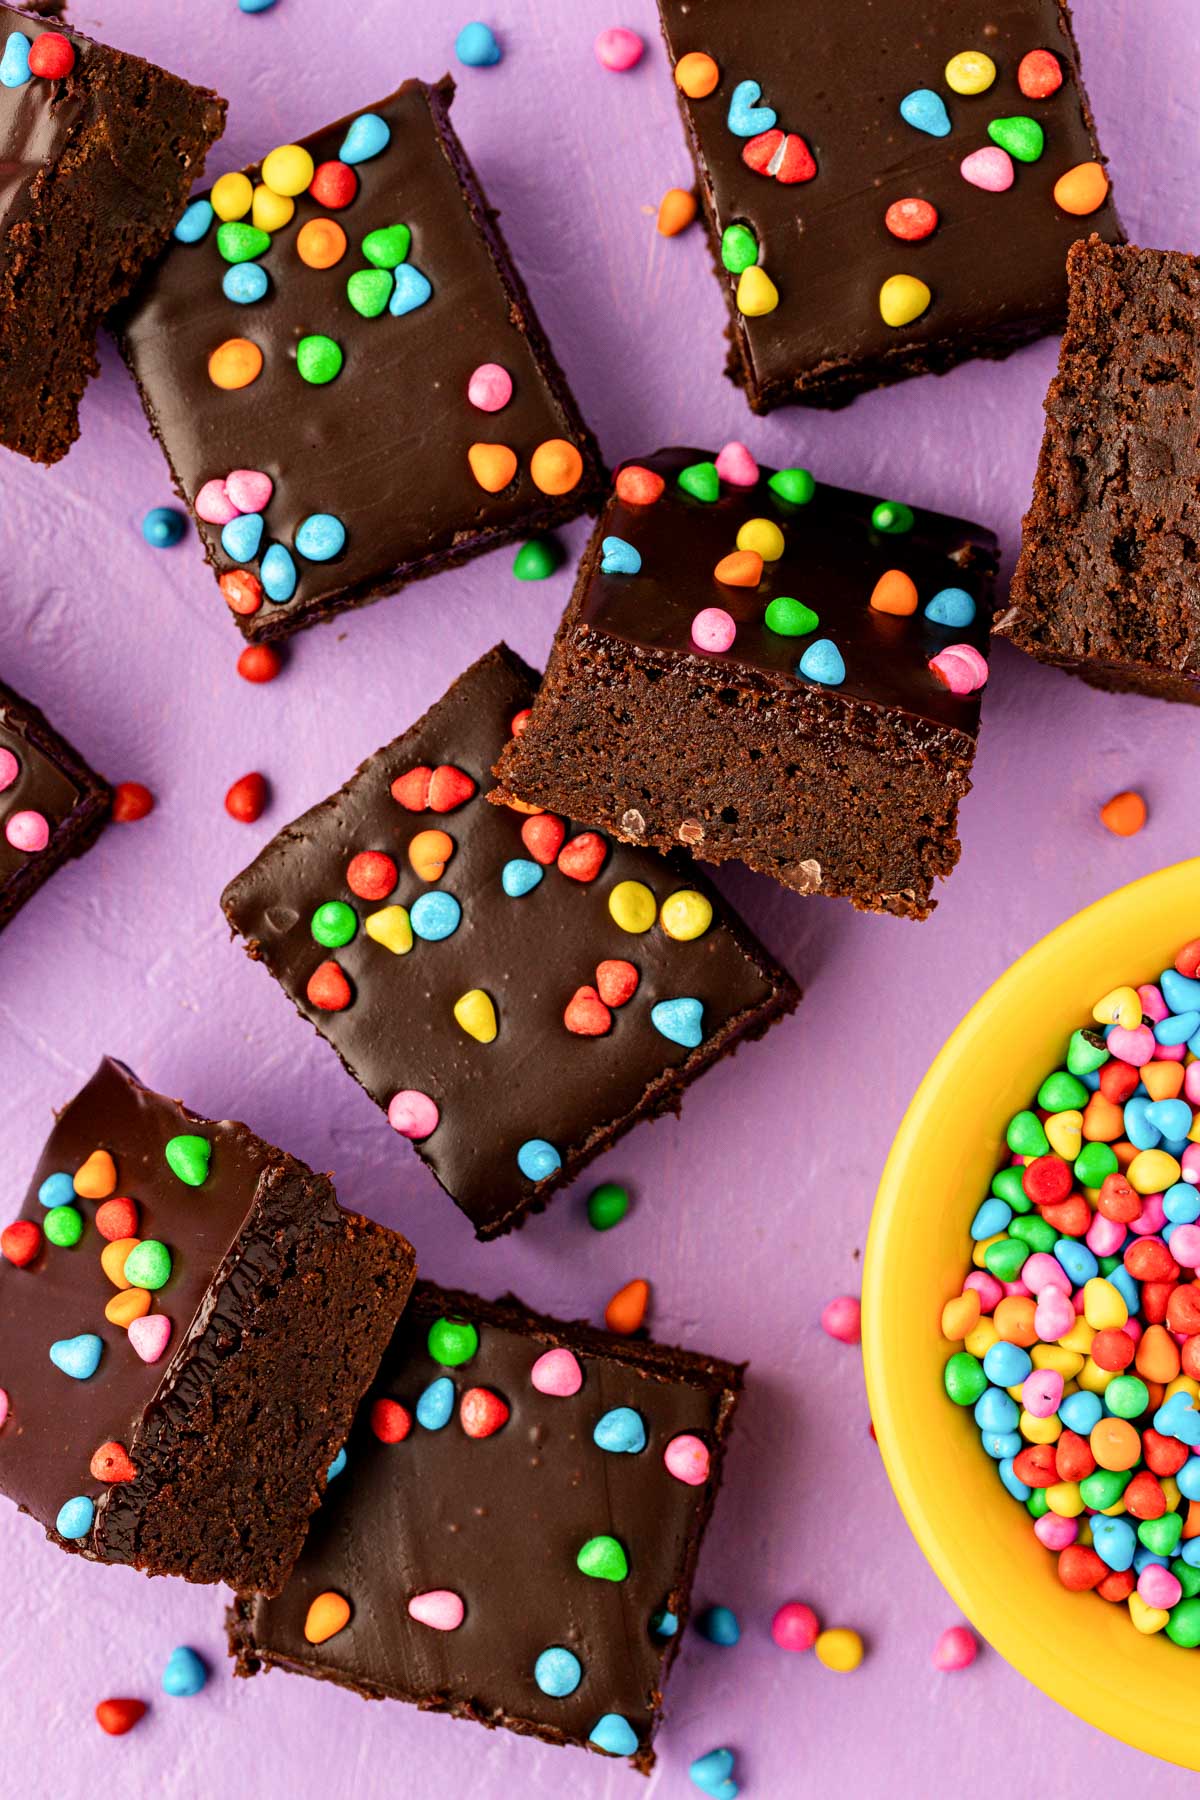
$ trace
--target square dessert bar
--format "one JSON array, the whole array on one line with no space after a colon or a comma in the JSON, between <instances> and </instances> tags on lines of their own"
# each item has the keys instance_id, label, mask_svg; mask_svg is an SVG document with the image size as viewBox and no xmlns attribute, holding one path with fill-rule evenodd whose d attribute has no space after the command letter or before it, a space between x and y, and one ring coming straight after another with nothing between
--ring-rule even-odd
<instances>
[{"instance_id":1,"label":"square dessert bar","mask_svg":"<svg viewBox=\"0 0 1200 1800\"><path fill-rule=\"evenodd\" d=\"M100 317L127 295L146 262L162 248L203 165L207 149L223 129L226 102L138 58L103 46L57 22L0 4L0 443L42 463L56 462L78 435L77 407L87 382L98 369L95 342Z\"/></svg>"},{"instance_id":2,"label":"square dessert bar","mask_svg":"<svg viewBox=\"0 0 1200 1800\"><path fill-rule=\"evenodd\" d=\"M224 892L228 920L401 1133L408 1138L484 1239L511 1228L636 1121L674 1107L692 1077L796 1005L799 992L719 898L676 863L614 845L553 815L488 806L489 771L534 698L537 675L502 645L471 666L415 726L367 761L341 790L284 829Z\"/></svg>"},{"instance_id":3,"label":"square dessert bar","mask_svg":"<svg viewBox=\"0 0 1200 1800\"><path fill-rule=\"evenodd\" d=\"M870 388L981 356L997 357L1060 327L1066 310L1066 250L1085 228L1117 241L1121 233L1083 84L1069 7L1057 0L873 0L870 5L745 4L745 0L658 0L663 28L693 154L713 252L731 311L729 371L757 413L791 401L837 406Z\"/></svg>"},{"instance_id":4,"label":"square dessert bar","mask_svg":"<svg viewBox=\"0 0 1200 1800\"><path fill-rule=\"evenodd\" d=\"M1112 247L1093 237L1070 253L1070 312L1057 375L1048 391L1044 440L1009 603L996 628L1027 653L1080 675L1093 685L1200 704L1200 599L1196 547L1200 537L1200 410L1196 390L1197 347L1200 342L1200 260L1190 255L1130 247Z\"/></svg>"},{"instance_id":5,"label":"square dessert bar","mask_svg":"<svg viewBox=\"0 0 1200 1800\"><path fill-rule=\"evenodd\" d=\"M599 487L599 459L448 114L454 84L410 81L373 109L274 151L245 173L225 176L183 215L168 253L147 277L119 323L121 346L228 605L248 639L272 639L445 568L515 536L557 525L588 507Z\"/></svg>"},{"instance_id":6,"label":"square dessert bar","mask_svg":"<svg viewBox=\"0 0 1200 1800\"><path fill-rule=\"evenodd\" d=\"M0 1490L43 1525L52 1540L93 1560L276 1593L289 1573L363 1392L375 1372L414 1280L413 1254L403 1237L339 1208L330 1182L236 1123L209 1121L142 1087L124 1066L107 1058L54 1125L19 1218L0 1235Z\"/></svg>"},{"instance_id":7,"label":"square dessert bar","mask_svg":"<svg viewBox=\"0 0 1200 1800\"><path fill-rule=\"evenodd\" d=\"M585 1745L651 1769L665 1683L687 1619L699 1548L715 1499L743 1370L720 1360L530 1314L516 1301L494 1304L419 1283L349 1440L346 1466L318 1512L294 1575L279 1598L240 1597L229 1613L230 1643L241 1676L270 1665L336 1682L368 1697L392 1698L562 1744Z\"/></svg>"},{"instance_id":8,"label":"square dessert bar","mask_svg":"<svg viewBox=\"0 0 1200 1800\"><path fill-rule=\"evenodd\" d=\"M932 882L957 862L956 808L967 790L976 745L997 552L993 534L971 523L817 484L806 469L760 470L743 445L729 445L713 460L701 449L670 449L623 468L582 564L530 722L496 765L501 784L493 796L554 808L625 839L665 851L681 845L710 862L736 857L795 890L846 896L860 908L922 919L933 909Z\"/></svg>"},{"instance_id":9,"label":"square dessert bar","mask_svg":"<svg viewBox=\"0 0 1200 1800\"><path fill-rule=\"evenodd\" d=\"M112 803L109 787L52 727L41 712L0 683L0 930L61 864L89 848L99 834Z\"/></svg>"}]
</instances>

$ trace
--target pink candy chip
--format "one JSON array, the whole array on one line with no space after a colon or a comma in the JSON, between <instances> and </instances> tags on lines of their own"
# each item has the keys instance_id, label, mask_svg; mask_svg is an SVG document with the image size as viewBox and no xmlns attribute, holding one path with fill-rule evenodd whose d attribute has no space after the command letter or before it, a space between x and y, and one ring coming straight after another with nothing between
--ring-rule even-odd
<instances>
[{"instance_id":1,"label":"pink candy chip","mask_svg":"<svg viewBox=\"0 0 1200 1800\"><path fill-rule=\"evenodd\" d=\"M1184 1267L1196 1270L1200 1265L1200 1226L1193 1223L1181 1223L1176 1226L1170 1241L1170 1255Z\"/></svg>"},{"instance_id":2,"label":"pink candy chip","mask_svg":"<svg viewBox=\"0 0 1200 1800\"><path fill-rule=\"evenodd\" d=\"M273 492L273 483L270 477L261 471L239 469L231 472L225 479L225 490L229 499L241 514L256 514L262 512L270 500Z\"/></svg>"},{"instance_id":3,"label":"pink candy chip","mask_svg":"<svg viewBox=\"0 0 1200 1800\"><path fill-rule=\"evenodd\" d=\"M1168 1569L1158 1565L1150 1564L1141 1571L1137 1581L1137 1593L1147 1606L1167 1611L1178 1603L1182 1595L1182 1586L1179 1578Z\"/></svg>"},{"instance_id":4,"label":"pink candy chip","mask_svg":"<svg viewBox=\"0 0 1200 1800\"><path fill-rule=\"evenodd\" d=\"M151 1364L159 1360L167 1348L172 1332L171 1320L165 1315L154 1313L141 1316L132 1320L127 1329L128 1339L135 1352L144 1363Z\"/></svg>"},{"instance_id":5,"label":"pink candy chip","mask_svg":"<svg viewBox=\"0 0 1200 1800\"><path fill-rule=\"evenodd\" d=\"M930 671L953 693L961 697L976 692L984 686L988 678L988 666L986 660L972 645L961 643L948 646L929 662Z\"/></svg>"},{"instance_id":6,"label":"pink candy chip","mask_svg":"<svg viewBox=\"0 0 1200 1800\"><path fill-rule=\"evenodd\" d=\"M10 1404L8 1393L0 1387L0 1427L2 1427L8 1415Z\"/></svg>"},{"instance_id":7,"label":"pink candy chip","mask_svg":"<svg viewBox=\"0 0 1200 1800\"><path fill-rule=\"evenodd\" d=\"M1120 1254L1124 1244L1126 1231L1125 1224L1109 1219L1097 1212L1094 1216L1087 1232L1085 1240L1089 1249L1098 1257Z\"/></svg>"},{"instance_id":8,"label":"pink candy chip","mask_svg":"<svg viewBox=\"0 0 1200 1800\"><path fill-rule=\"evenodd\" d=\"M12 814L6 822L5 835L8 842L13 848L26 853L33 853L43 851L49 842L50 832L48 822L40 812L33 810L23 810Z\"/></svg>"},{"instance_id":9,"label":"pink candy chip","mask_svg":"<svg viewBox=\"0 0 1200 1800\"><path fill-rule=\"evenodd\" d=\"M1181 1160L1182 1179L1191 1185L1200 1185L1200 1143L1190 1144L1184 1151ZM1200 1063L1196 1063L1193 1067L1200 1067Z\"/></svg>"},{"instance_id":10,"label":"pink candy chip","mask_svg":"<svg viewBox=\"0 0 1200 1800\"><path fill-rule=\"evenodd\" d=\"M423 1140L431 1135L439 1123L440 1115L437 1105L427 1094L416 1090L403 1090L394 1095L388 1107L388 1121L395 1131L412 1140Z\"/></svg>"},{"instance_id":11,"label":"pink candy chip","mask_svg":"<svg viewBox=\"0 0 1200 1800\"><path fill-rule=\"evenodd\" d=\"M841 1296L828 1303L822 1312L820 1321L823 1329L828 1335L847 1345L861 1342L861 1304L857 1297Z\"/></svg>"},{"instance_id":12,"label":"pink candy chip","mask_svg":"<svg viewBox=\"0 0 1200 1800\"><path fill-rule=\"evenodd\" d=\"M709 607L701 610L693 619L691 629L692 642L700 649L712 652L725 652L731 647L736 637L736 625L731 615L720 607Z\"/></svg>"},{"instance_id":13,"label":"pink candy chip","mask_svg":"<svg viewBox=\"0 0 1200 1800\"><path fill-rule=\"evenodd\" d=\"M1058 1552L1076 1542L1078 1535L1078 1521L1048 1512L1035 1522L1034 1529L1035 1535L1045 1548Z\"/></svg>"},{"instance_id":14,"label":"pink candy chip","mask_svg":"<svg viewBox=\"0 0 1200 1800\"><path fill-rule=\"evenodd\" d=\"M1200 1105L1200 1059L1189 1065L1185 1073L1184 1084L1184 1092L1187 1099L1194 1105Z\"/></svg>"},{"instance_id":15,"label":"pink candy chip","mask_svg":"<svg viewBox=\"0 0 1200 1800\"><path fill-rule=\"evenodd\" d=\"M969 1666L974 1662L978 1652L978 1643L968 1628L960 1625L949 1628L941 1634L933 1651L932 1660L934 1668L942 1672L957 1672Z\"/></svg>"},{"instance_id":16,"label":"pink candy chip","mask_svg":"<svg viewBox=\"0 0 1200 1800\"><path fill-rule=\"evenodd\" d=\"M470 377L467 390L469 403L478 410L489 413L497 412L505 407L510 399L513 391L512 379L506 369L495 363L485 363L477 367Z\"/></svg>"},{"instance_id":17,"label":"pink candy chip","mask_svg":"<svg viewBox=\"0 0 1200 1800\"><path fill-rule=\"evenodd\" d=\"M986 191L1000 193L1012 187L1014 179L1014 166L1008 153L997 146L989 146L973 152L964 158L960 166L960 173L968 183Z\"/></svg>"},{"instance_id":18,"label":"pink candy chip","mask_svg":"<svg viewBox=\"0 0 1200 1800\"><path fill-rule=\"evenodd\" d=\"M638 34L626 27L612 27L600 32L595 41L594 48L598 60L604 68L617 72L624 72L634 67L642 57L645 43Z\"/></svg>"},{"instance_id":19,"label":"pink candy chip","mask_svg":"<svg viewBox=\"0 0 1200 1800\"><path fill-rule=\"evenodd\" d=\"M666 1447L663 1459L668 1472L679 1481L690 1486L701 1486L708 1478L710 1467L710 1454L706 1445L693 1434L681 1434L670 1441Z\"/></svg>"},{"instance_id":20,"label":"pink candy chip","mask_svg":"<svg viewBox=\"0 0 1200 1800\"><path fill-rule=\"evenodd\" d=\"M1113 1027L1106 1040L1106 1044L1112 1055L1139 1068L1154 1059L1156 1041L1150 1026L1140 1024L1135 1030L1128 1030L1118 1025Z\"/></svg>"},{"instance_id":21,"label":"pink candy chip","mask_svg":"<svg viewBox=\"0 0 1200 1800\"><path fill-rule=\"evenodd\" d=\"M198 517L208 523L223 526L238 516L238 509L229 496L224 479L211 479L203 484L196 497L194 509Z\"/></svg>"},{"instance_id":22,"label":"pink candy chip","mask_svg":"<svg viewBox=\"0 0 1200 1800\"><path fill-rule=\"evenodd\" d=\"M1033 1371L1025 1380L1022 1387L1022 1402L1025 1409L1032 1417L1049 1418L1056 1413L1063 1397L1064 1383L1062 1374L1050 1369Z\"/></svg>"},{"instance_id":23,"label":"pink candy chip","mask_svg":"<svg viewBox=\"0 0 1200 1800\"><path fill-rule=\"evenodd\" d=\"M789 1602L780 1607L772 1619L771 1634L774 1642L781 1649L795 1653L802 1653L812 1648L820 1631L819 1620L812 1608L801 1602Z\"/></svg>"},{"instance_id":24,"label":"pink candy chip","mask_svg":"<svg viewBox=\"0 0 1200 1800\"><path fill-rule=\"evenodd\" d=\"M1058 1287L1046 1286L1040 1294L1034 1316L1034 1325L1040 1340L1052 1343L1064 1336L1073 1328L1077 1315L1071 1298Z\"/></svg>"},{"instance_id":25,"label":"pink candy chip","mask_svg":"<svg viewBox=\"0 0 1200 1800\"><path fill-rule=\"evenodd\" d=\"M736 487L752 487L758 482L759 470L756 461L746 446L738 441L731 441L722 448L715 460L715 466L720 479Z\"/></svg>"},{"instance_id":26,"label":"pink candy chip","mask_svg":"<svg viewBox=\"0 0 1200 1800\"><path fill-rule=\"evenodd\" d=\"M536 1360L531 1371L531 1383L537 1392L556 1397L568 1397L578 1392L583 1384L583 1373L574 1354L561 1346L547 1351Z\"/></svg>"},{"instance_id":27,"label":"pink candy chip","mask_svg":"<svg viewBox=\"0 0 1200 1800\"><path fill-rule=\"evenodd\" d=\"M0 752L0 792L4 791L16 780L20 766L14 754L4 747Z\"/></svg>"},{"instance_id":28,"label":"pink candy chip","mask_svg":"<svg viewBox=\"0 0 1200 1800\"><path fill-rule=\"evenodd\" d=\"M435 1630L451 1632L460 1626L465 1615L464 1603L459 1595L450 1590L430 1590L412 1597L408 1605L408 1611L411 1617Z\"/></svg>"}]
</instances>

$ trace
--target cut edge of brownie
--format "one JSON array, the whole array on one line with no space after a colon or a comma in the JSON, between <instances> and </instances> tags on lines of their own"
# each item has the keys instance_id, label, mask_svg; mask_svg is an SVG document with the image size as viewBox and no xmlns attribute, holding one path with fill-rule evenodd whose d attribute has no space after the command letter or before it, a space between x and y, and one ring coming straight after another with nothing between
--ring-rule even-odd
<instances>
[{"instance_id":1,"label":"cut edge of brownie","mask_svg":"<svg viewBox=\"0 0 1200 1800\"><path fill-rule=\"evenodd\" d=\"M419 1280L414 1287L409 1305L412 1312L467 1317L487 1327L519 1333L552 1347L565 1344L583 1355L610 1359L662 1381L693 1381L721 1397L713 1429L714 1443L706 1492L689 1533L683 1569L663 1602L679 1621L675 1634L664 1642L659 1681L652 1696L651 1721L645 1741L628 1761L640 1774L649 1775L656 1761L654 1743L665 1709L664 1689L685 1634L700 1551L722 1482L727 1444L748 1364L737 1364L645 1338L617 1337L584 1321L563 1321L529 1309L511 1293L491 1303L464 1292ZM332 1668L310 1664L259 1646L254 1637L254 1596L238 1592L226 1612L227 1642L235 1677L248 1679L273 1667L327 1681L372 1700L397 1699L425 1711L435 1711L566 1748L589 1747L579 1739L531 1721L489 1716L467 1701L437 1694L398 1696Z\"/></svg>"},{"instance_id":2,"label":"cut edge of brownie","mask_svg":"<svg viewBox=\"0 0 1200 1800\"><path fill-rule=\"evenodd\" d=\"M0 931L62 864L88 851L100 834L113 802L110 786L83 759L72 745L58 733L40 709L0 682L0 708L8 706L20 717L24 730L39 754L55 765L80 787L81 797L69 814L54 827L47 848L33 856L0 886Z\"/></svg>"}]
</instances>

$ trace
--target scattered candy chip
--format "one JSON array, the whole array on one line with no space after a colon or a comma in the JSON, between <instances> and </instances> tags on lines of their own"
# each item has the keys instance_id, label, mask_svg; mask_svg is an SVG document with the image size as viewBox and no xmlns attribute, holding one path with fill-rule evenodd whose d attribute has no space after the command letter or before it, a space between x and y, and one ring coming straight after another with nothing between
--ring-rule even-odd
<instances>
[{"instance_id":1,"label":"scattered candy chip","mask_svg":"<svg viewBox=\"0 0 1200 1800\"><path fill-rule=\"evenodd\" d=\"M428 1591L413 1596L409 1601L407 1610L411 1617L434 1630L443 1631L454 1631L461 1625L465 1614L464 1603L459 1595L450 1590L441 1589Z\"/></svg>"},{"instance_id":2,"label":"scattered candy chip","mask_svg":"<svg viewBox=\"0 0 1200 1800\"><path fill-rule=\"evenodd\" d=\"M326 1591L314 1598L307 1611L304 1627L305 1640L314 1645L324 1643L346 1627L351 1615L350 1604L343 1595L334 1591Z\"/></svg>"}]
</instances>

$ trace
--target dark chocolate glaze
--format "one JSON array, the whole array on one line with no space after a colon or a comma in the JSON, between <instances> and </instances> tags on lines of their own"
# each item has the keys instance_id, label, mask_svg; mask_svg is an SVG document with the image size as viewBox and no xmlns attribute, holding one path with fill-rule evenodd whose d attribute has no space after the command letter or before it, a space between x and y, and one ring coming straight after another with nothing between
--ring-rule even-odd
<instances>
[{"instance_id":1,"label":"dark chocolate glaze","mask_svg":"<svg viewBox=\"0 0 1200 1800\"><path fill-rule=\"evenodd\" d=\"M413 728L367 761L340 791L284 829L222 896L227 918L380 1107L406 1088L431 1095L441 1112L438 1128L416 1148L483 1237L507 1228L637 1119L664 1109L699 1069L797 1003L798 991L692 869L641 850L612 845L599 878L583 885L550 866L533 892L512 900L501 889L501 870L510 859L529 857L520 837L521 814L486 803L491 768L509 737L511 719L533 700L537 676L502 646L473 665ZM456 846L441 883L463 906L462 922L451 937L395 955L368 936L361 922L380 905L411 905L427 887L412 870L405 852L413 836L432 827L448 831ZM618 929L608 910L609 892L622 879L643 882L660 901L683 887L709 893L716 916L706 935L691 942L673 941L656 925L639 937ZM633 962L641 984L604 1037L573 1036L563 1025L563 1011L579 985L594 984L597 963L612 957ZM414 765L461 767L479 786L475 797L451 814L408 813L391 798L389 783ZM384 902L362 902L345 885L346 864L361 850L386 851L400 870L398 887ZM703 1002L703 1043L691 1051L664 1038L651 1024L650 1009L659 1000L687 996ZM355 938L341 950L324 949L310 935L311 914L329 899L352 904L360 921ZM497 1010L500 1034L486 1046L467 1035L453 1019L454 1002L475 987L489 994ZM332 956L351 982L353 1001L341 1012L320 1011L305 998L309 977ZM531 1137L549 1140L563 1159L559 1174L535 1185L517 1169L517 1149Z\"/></svg>"},{"instance_id":2,"label":"dark chocolate glaze","mask_svg":"<svg viewBox=\"0 0 1200 1800\"><path fill-rule=\"evenodd\" d=\"M305 193L261 260L271 286L261 302L240 306L224 298L215 223L197 245L173 243L133 298L120 325L120 341L183 498L190 506L204 483L240 467L264 471L274 482L261 549L279 541L292 551L299 578L294 598L237 619L248 638L272 637L387 591L504 539L573 517L594 498L600 479L598 452L578 413L448 116L453 83L431 86L413 80L370 108L392 127L385 151L356 166L360 189L349 206L329 214ZM412 228L408 261L428 277L434 292L425 305L403 317L362 318L347 299L347 278L369 266L359 247L368 231L401 222ZM574 442L584 458L583 478L568 495L549 498L531 481L530 456L540 443L558 437ZM214 387L206 370L211 351L231 336L248 337L264 351L264 370L250 386L232 393ZM296 236L308 219L334 217L349 239L345 255L331 270L311 269L297 255ZM294 532L307 515L334 513L348 531L343 553L326 564L307 562L294 551ZM518 477L499 494L487 494L472 476L466 453L475 441L507 444L519 457ZM335 338L346 359L338 376L325 386L310 385L296 371L295 344L312 332ZM514 381L513 396L500 413L482 413L466 399L470 374L486 361L504 365ZM336 157L353 115L302 141L317 164ZM238 567L222 550L220 528L196 520L209 561L218 573Z\"/></svg>"},{"instance_id":3,"label":"dark chocolate glaze","mask_svg":"<svg viewBox=\"0 0 1200 1800\"><path fill-rule=\"evenodd\" d=\"M584 1743L603 1714L621 1714L639 1736L636 1766L648 1771L665 1678L686 1622L697 1553L720 1478L722 1454L743 1370L719 1361L528 1314L517 1302L495 1305L419 1283L350 1437L347 1466L317 1514L292 1579L279 1599L242 1599L230 1614L231 1647L243 1675L270 1664L344 1684L367 1696L395 1698L563 1743ZM441 1431L415 1426L403 1443L383 1444L369 1428L370 1400L394 1397L413 1412L423 1389L443 1374L452 1377L457 1399L471 1386L489 1387L506 1401L512 1414L497 1434L469 1439L455 1414ZM429 1325L448 1314L476 1321L480 1342L473 1360L447 1370L428 1355ZM529 1372L539 1356L555 1345L570 1348L583 1368L583 1385L572 1397L546 1396L533 1388ZM696 1488L675 1480L662 1461L667 1442L684 1431L699 1436L713 1452L709 1480ZM592 1439L600 1415L622 1405L638 1412L646 1429L647 1447L635 1454L605 1452ZM576 1554L589 1537L613 1535L626 1550L630 1573L620 1584L586 1577L576 1568ZM580 1684L569 1697L547 1697L533 1679L537 1656L552 1645L572 1650L584 1668ZM409 1599L433 1588L449 1588L465 1602L465 1621L452 1633L433 1630L408 1616ZM331 1589L351 1602L351 1621L338 1635L315 1647L304 1640L304 1620L313 1598ZM680 1621L675 1638L656 1641L650 1621L666 1606Z\"/></svg>"},{"instance_id":4,"label":"dark chocolate glaze","mask_svg":"<svg viewBox=\"0 0 1200 1800\"><path fill-rule=\"evenodd\" d=\"M0 928L63 861L89 847L101 828L112 800L107 784L84 763L75 750L52 728L40 711L0 684L0 749L8 750L18 761L18 773L12 784L0 792ZM13 847L4 834L4 823L13 813L26 810L40 811L50 827L50 841L42 852L24 852Z\"/></svg>"},{"instance_id":5,"label":"dark chocolate glaze","mask_svg":"<svg viewBox=\"0 0 1200 1800\"><path fill-rule=\"evenodd\" d=\"M863 388L929 370L940 372L971 355L1000 355L1061 325L1066 305L1065 258L1071 242L1093 231L1112 242L1123 236L1112 198L1086 219L1060 212L1052 189L1065 171L1100 157L1067 6L1056 0L874 0L872 5L747 5L744 0L658 0L671 65L690 50L708 52L722 71L716 91L702 99L681 101L731 317L732 369L756 411L790 400L841 404ZM809 183L784 185L748 168L726 121L731 93L743 80L756 80L781 129L803 136L819 171ZM980 191L959 174L963 157L990 144L989 122L1016 115L1034 117L1045 131L1045 151L1036 164L1017 163L1014 185L1004 193ZM745 319L733 304L737 281L719 264L720 233L731 223L749 224L759 240L761 264L779 289L780 305L770 314ZM885 279L900 273L917 276L933 290L932 304L920 319L897 330L882 321L878 298ZM883 218L891 202L914 196L934 203L941 223L924 242L902 242L887 231ZM963 96L952 91L943 73L950 58L964 50L982 50L997 64L997 79L983 95ZM1047 100L1021 94L1016 71L1024 54L1039 47L1053 51L1064 70L1064 84ZM953 129L941 139L913 128L899 116L900 101L916 89L932 89L944 99Z\"/></svg>"},{"instance_id":6,"label":"dark chocolate glaze","mask_svg":"<svg viewBox=\"0 0 1200 1800\"><path fill-rule=\"evenodd\" d=\"M722 484L718 501L700 502L678 486L678 474L686 466L714 459L714 451L674 447L634 461L660 474L667 484L659 501L647 506L629 506L613 494L601 519L574 609L577 624L660 656L687 657L703 664L706 680L723 667L740 677L747 669L771 677L790 689L814 687L795 673L800 657L814 639L830 638L846 662L845 683L821 693L903 714L974 738L978 733L980 695L956 696L930 672L928 660L951 643L968 642L986 656L998 552L995 535L981 526L928 511L916 511L913 531L899 536L877 532L870 522L877 498L820 484L806 506L779 500L768 484L774 469L763 468L753 489ZM780 560L766 563L756 589L728 587L713 577L717 561L734 550L740 526L760 516L780 526L787 544ZM918 590L918 611L907 617L881 613L868 604L876 583L889 568L910 575ZM807 604L818 614L818 627L806 638L780 636L763 623L767 605L775 596L790 596ZM739 627L733 647L724 653L700 652L691 640L691 627L698 610L721 606ZM944 627L925 618L924 607L937 592L950 586L965 589L976 601L976 618L968 629ZM599 539L611 533L634 545L643 563L636 576L602 573Z\"/></svg>"}]
</instances>

